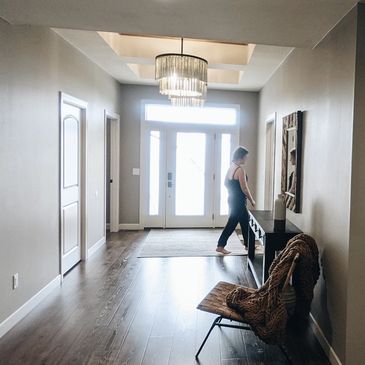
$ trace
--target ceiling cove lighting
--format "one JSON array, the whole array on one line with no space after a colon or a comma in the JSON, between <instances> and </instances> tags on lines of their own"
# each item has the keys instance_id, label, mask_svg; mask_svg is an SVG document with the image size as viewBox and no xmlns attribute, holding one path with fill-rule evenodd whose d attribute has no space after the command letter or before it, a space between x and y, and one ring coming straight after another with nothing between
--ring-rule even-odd
<instances>
[{"instance_id":1,"label":"ceiling cove lighting","mask_svg":"<svg viewBox=\"0 0 365 365\"><path fill-rule=\"evenodd\" d=\"M208 63L205 59L195 56L183 53L183 38L181 38L181 53L167 53L156 56L155 61L155 78L159 83L159 90L161 94L169 97L173 105L184 106L201 106L206 98L207 88L207 75Z\"/></svg>"}]
</instances>

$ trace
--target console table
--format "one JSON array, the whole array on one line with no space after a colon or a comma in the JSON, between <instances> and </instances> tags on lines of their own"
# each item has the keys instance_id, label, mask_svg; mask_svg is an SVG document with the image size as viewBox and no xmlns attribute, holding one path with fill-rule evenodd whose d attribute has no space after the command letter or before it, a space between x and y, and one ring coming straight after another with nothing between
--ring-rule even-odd
<instances>
[{"instance_id":1,"label":"console table","mask_svg":"<svg viewBox=\"0 0 365 365\"><path fill-rule=\"evenodd\" d=\"M267 280L269 268L275 257L275 252L284 249L288 241L297 234L302 233L294 224L287 220L286 221L285 231L274 231L274 221L272 211L258 210L253 211L249 211L249 223L248 246L248 266L252 273L258 288ZM263 246L263 254L255 254L255 241L259 241Z\"/></svg>"}]
</instances>

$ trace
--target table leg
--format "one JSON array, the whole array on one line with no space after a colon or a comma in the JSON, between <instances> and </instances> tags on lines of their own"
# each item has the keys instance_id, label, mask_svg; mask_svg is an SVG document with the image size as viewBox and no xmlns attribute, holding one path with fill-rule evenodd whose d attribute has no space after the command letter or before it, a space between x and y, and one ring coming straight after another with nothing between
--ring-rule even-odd
<instances>
[{"instance_id":1,"label":"table leg","mask_svg":"<svg viewBox=\"0 0 365 365\"><path fill-rule=\"evenodd\" d=\"M264 237L264 248L263 267L263 272L262 283L263 285L266 281L269 275L269 269L275 257L275 250L274 246L267 237Z\"/></svg>"},{"instance_id":2,"label":"table leg","mask_svg":"<svg viewBox=\"0 0 365 365\"><path fill-rule=\"evenodd\" d=\"M248 257L252 260L254 260L255 256L255 235L252 229L252 227L249 227L248 232Z\"/></svg>"}]
</instances>

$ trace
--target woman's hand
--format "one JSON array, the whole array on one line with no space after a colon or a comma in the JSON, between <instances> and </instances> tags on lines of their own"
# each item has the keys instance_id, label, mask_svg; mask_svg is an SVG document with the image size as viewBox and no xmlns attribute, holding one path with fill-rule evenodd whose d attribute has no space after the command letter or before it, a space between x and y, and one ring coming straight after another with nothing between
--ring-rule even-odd
<instances>
[{"instance_id":1,"label":"woman's hand","mask_svg":"<svg viewBox=\"0 0 365 365\"><path fill-rule=\"evenodd\" d=\"M254 199L253 198L250 202L253 208L255 208L256 203Z\"/></svg>"}]
</instances>

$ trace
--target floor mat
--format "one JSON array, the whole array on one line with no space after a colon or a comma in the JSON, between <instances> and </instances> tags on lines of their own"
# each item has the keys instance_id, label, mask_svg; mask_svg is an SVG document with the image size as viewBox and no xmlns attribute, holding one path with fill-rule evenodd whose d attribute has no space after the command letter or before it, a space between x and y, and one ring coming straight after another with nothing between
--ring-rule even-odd
<instances>
[{"instance_id":1,"label":"floor mat","mask_svg":"<svg viewBox=\"0 0 365 365\"><path fill-rule=\"evenodd\" d=\"M139 256L137 257L182 257L207 256L220 256L223 255L215 251L218 239L223 229L151 229L145 241ZM247 251L235 232L234 232L229 239L225 248L231 252L230 256L242 256L247 255Z\"/></svg>"}]
</instances>

